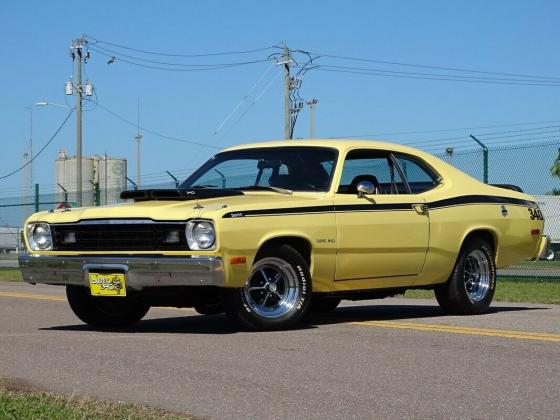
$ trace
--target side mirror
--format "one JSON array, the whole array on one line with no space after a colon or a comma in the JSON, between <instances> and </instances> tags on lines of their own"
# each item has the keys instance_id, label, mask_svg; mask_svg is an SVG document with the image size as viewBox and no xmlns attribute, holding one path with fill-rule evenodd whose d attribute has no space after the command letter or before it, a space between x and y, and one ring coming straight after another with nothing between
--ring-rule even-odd
<instances>
[{"instance_id":1,"label":"side mirror","mask_svg":"<svg viewBox=\"0 0 560 420\"><path fill-rule=\"evenodd\" d=\"M369 195L374 193L375 189L375 187L373 183L369 181L360 181L357 185L357 189L358 195L359 197L363 197L365 195Z\"/></svg>"}]
</instances>

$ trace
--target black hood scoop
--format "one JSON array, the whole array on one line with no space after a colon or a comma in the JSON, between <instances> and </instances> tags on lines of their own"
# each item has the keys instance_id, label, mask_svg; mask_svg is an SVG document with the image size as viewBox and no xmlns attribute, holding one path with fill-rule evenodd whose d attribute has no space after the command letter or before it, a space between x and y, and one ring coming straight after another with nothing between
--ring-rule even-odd
<instances>
[{"instance_id":1,"label":"black hood scoop","mask_svg":"<svg viewBox=\"0 0 560 420\"><path fill-rule=\"evenodd\" d=\"M120 199L132 199L136 201L174 200L194 200L214 198L244 195L242 191L231 189L199 188L195 188L193 189L158 189L132 190L122 191L120 195Z\"/></svg>"}]
</instances>

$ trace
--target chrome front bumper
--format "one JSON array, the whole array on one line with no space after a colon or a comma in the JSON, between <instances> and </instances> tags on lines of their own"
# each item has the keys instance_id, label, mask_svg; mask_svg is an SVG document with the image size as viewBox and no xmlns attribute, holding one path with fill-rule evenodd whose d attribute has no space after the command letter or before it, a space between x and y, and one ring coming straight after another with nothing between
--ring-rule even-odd
<instances>
[{"instance_id":1,"label":"chrome front bumper","mask_svg":"<svg viewBox=\"0 0 560 420\"><path fill-rule=\"evenodd\" d=\"M147 287L184 286L225 286L225 278L222 258L218 257L196 257L188 256L184 257L168 256L153 257L135 256L124 257L96 256L41 256L25 254L19 256L19 263L24 281L31 283L39 283L59 285L67 284L89 286L89 272L100 270L125 273L127 289L140 290Z\"/></svg>"}]
</instances>

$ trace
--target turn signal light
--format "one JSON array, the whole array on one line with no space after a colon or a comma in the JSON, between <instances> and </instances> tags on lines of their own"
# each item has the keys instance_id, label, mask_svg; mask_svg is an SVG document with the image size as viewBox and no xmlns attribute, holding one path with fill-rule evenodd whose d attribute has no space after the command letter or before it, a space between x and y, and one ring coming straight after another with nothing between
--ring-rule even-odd
<instances>
[{"instance_id":1,"label":"turn signal light","mask_svg":"<svg viewBox=\"0 0 560 420\"><path fill-rule=\"evenodd\" d=\"M246 257L242 256L235 256L230 258L230 264L234 265L239 264L245 264L246 262Z\"/></svg>"}]
</instances>

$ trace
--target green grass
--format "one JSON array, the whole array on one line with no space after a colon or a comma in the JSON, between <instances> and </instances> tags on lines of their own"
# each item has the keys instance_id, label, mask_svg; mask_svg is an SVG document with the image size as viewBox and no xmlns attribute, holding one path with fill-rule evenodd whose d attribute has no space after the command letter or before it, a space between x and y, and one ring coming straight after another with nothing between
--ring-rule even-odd
<instances>
[{"instance_id":1,"label":"green grass","mask_svg":"<svg viewBox=\"0 0 560 420\"><path fill-rule=\"evenodd\" d=\"M494 301L531 303L556 304L560 304L560 281L552 282L527 282L502 280L498 280L496 290L494 297ZM409 290L405 293L405 297L414 298L434 298L434 293L430 290Z\"/></svg>"},{"instance_id":2,"label":"green grass","mask_svg":"<svg viewBox=\"0 0 560 420\"><path fill-rule=\"evenodd\" d=\"M7 268L3 267L1 268L0 269L0 283L1 281L8 282L13 282L22 281L22 278L20 270L15 268Z\"/></svg>"},{"instance_id":3,"label":"green grass","mask_svg":"<svg viewBox=\"0 0 560 420\"><path fill-rule=\"evenodd\" d=\"M173 414L165 411L127 403L102 401L83 397L70 397L41 392L18 392L0 389L0 419L28 420L33 419L62 419L66 420L99 419L115 420L120 419L150 419L167 420L194 419L190 416Z\"/></svg>"},{"instance_id":4,"label":"green grass","mask_svg":"<svg viewBox=\"0 0 560 420\"><path fill-rule=\"evenodd\" d=\"M556 270L560 269L560 260L551 261L547 261L541 260L543 261L524 261L509 267L506 267L506 269L527 269L525 270L538 269L540 270L545 269Z\"/></svg>"}]
</instances>

